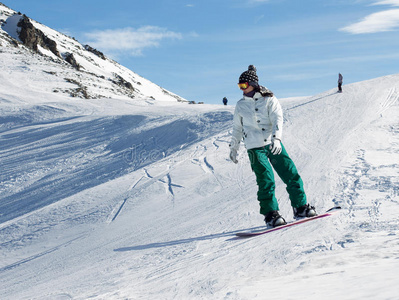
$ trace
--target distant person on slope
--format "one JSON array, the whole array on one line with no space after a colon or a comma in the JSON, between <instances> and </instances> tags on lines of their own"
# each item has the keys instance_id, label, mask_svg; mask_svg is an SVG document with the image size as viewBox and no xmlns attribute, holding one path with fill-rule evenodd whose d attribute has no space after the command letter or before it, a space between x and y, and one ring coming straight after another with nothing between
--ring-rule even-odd
<instances>
[{"instance_id":1,"label":"distant person on slope","mask_svg":"<svg viewBox=\"0 0 399 300\"><path fill-rule=\"evenodd\" d=\"M223 100L223 104L226 105L227 105L228 101L226 97L224 97Z\"/></svg>"},{"instance_id":2,"label":"distant person on slope","mask_svg":"<svg viewBox=\"0 0 399 300\"><path fill-rule=\"evenodd\" d=\"M339 73L338 78L338 92L341 93L342 93L342 91L343 77L341 73Z\"/></svg>"},{"instance_id":3,"label":"distant person on slope","mask_svg":"<svg viewBox=\"0 0 399 300\"><path fill-rule=\"evenodd\" d=\"M240 75L238 86L243 92L243 98L236 104L233 122L233 130L230 148L230 158L234 163L238 163L237 154L242 138L246 147L252 169L255 174L258 187L257 197L260 204L260 213L265 216L265 221L268 226L274 227L286 224L285 219L280 215L278 203L275 194L275 184L273 168L285 184L294 212L294 217L298 218L315 216L316 212L314 207L308 204L300 175L281 142L282 137L283 115L282 109L278 100L270 90L258 84L258 77L254 66L250 65L247 70Z\"/></svg>"}]
</instances>

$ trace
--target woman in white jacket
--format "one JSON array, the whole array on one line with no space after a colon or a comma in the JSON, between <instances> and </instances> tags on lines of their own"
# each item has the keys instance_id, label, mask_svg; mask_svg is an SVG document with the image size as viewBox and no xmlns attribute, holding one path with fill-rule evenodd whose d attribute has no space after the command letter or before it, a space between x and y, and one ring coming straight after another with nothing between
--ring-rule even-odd
<instances>
[{"instance_id":1,"label":"woman in white jacket","mask_svg":"<svg viewBox=\"0 0 399 300\"><path fill-rule=\"evenodd\" d=\"M275 196L275 185L273 168L286 185L286 187L294 212L294 218L309 217L316 215L315 208L307 203L306 195L303 186L302 180L293 162L288 155L282 143L283 114L282 109L278 100L269 90L259 85L255 67L251 64L247 70L241 74L238 85L243 92L243 98L236 104L233 122L233 129L232 138L230 146L230 158L234 163L238 163L237 158L237 152L239 148L241 140L243 140L248 153L252 169L255 173L258 187L258 200L260 204L260 213L265 216L265 221L268 226L274 227L286 224L285 220L279 213L279 208L277 200Z\"/></svg>"}]
</instances>

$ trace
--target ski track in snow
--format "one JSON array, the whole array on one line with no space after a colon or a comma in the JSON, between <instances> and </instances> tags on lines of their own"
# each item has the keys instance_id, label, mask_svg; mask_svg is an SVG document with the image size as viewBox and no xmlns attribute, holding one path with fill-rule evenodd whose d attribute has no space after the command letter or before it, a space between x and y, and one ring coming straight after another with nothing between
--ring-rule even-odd
<instances>
[{"instance_id":1,"label":"ski track in snow","mask_svg":"<svg viewBox=\"0 0 399 300\"><path fill-rule=\"evenodd\" d=\"M120 205L114 209L114 211L110 214L113 215L113 216L109 222L108 223L115 221L118 216L121 212L128 199L128 197L125 197ZM129 186L128 192L129 192L135 188L144 177L145 176L141 176L130 188ZM115 209L117 211L114 213Z\"/></svg>"},{"instance_id":2,"label":"ski track in snow","mask_svg":"<svg viewBox=\"0 0 399 300\"><path fill-rule=\"evenodd\" d=\"M395 88L397 87L394 87L389 90L389 91L385 101L382 102L381 108L378 113L382 113L394 105L395 105L396 101L397 103L399 99L399 91Z\"/></svg>"},{"instance_id":3,"label":"ski track in snow","mask_svg":"<svg viewBox=\"0 0 399 300\"><path fill-rule=\"evenodd\" d=\"M61 244L42 252L21 260L9 265L0 268L0 272L7 271L17 267L19 267L24 264L49 254L58 250L62 247L66 247L75 241L76 241L83 238L85 236L81 236L73 239L65 243Z\"/></svg>"}]
</instances>

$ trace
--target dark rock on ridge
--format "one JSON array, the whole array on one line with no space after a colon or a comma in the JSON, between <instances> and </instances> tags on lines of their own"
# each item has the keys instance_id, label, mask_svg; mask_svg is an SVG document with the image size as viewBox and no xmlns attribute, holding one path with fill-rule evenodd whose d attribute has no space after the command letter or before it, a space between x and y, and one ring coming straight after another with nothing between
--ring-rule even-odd
<instances>
[{"instance_id":1,"label":"dark rock on ridge","mask_svg":"<svg viewBox=\"0 0 399 300\"><path fill-rule=\"evenodd\" d=\"M38 44L42 47L51 51L55 56L62 57L57 49L57 43L53 40L47 37L44 33L33 26L28 17L24 14L21 19L16 26L20 27L19 37L23 44L27 47L38 53Z\"/></svg>"}]
</instances>

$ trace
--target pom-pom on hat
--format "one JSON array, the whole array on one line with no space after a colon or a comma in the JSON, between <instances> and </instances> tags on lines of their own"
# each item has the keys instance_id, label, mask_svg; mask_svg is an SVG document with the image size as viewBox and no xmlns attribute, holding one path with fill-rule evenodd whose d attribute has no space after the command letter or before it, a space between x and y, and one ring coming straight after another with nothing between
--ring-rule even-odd
<instances>
[{"instance_id":1,"label":"pom-pom on hat","mask_svg":"<svg viewBox=\"0 0 399 300\"><path fill-rule=\"evenodd\" d=\"M258 77L256 73L256 67L253 65L249 65L248 70L242 73L239 78L239 83L243 83L248 82L251 86L251 83L256 83L257 86L258 82Z\"/></svg>"}]
</instances>

